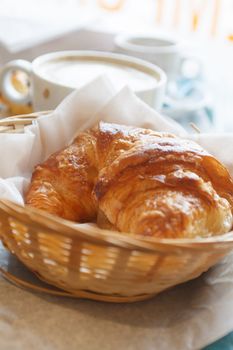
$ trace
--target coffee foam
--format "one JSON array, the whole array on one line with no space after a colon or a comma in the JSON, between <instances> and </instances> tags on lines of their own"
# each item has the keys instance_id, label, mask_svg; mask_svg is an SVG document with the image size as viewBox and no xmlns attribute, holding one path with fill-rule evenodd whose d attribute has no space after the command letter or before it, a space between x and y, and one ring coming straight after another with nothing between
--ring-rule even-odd
<instances>
[{"instance_id":1,"label":"coffee foam","mask_svg":"<svg viewBox=\"0 0 233 350\"><path fill-rule=\"evenodd\" d=\"M132 90L137 91L153 88L158 81L155 76L129 65L125 65L121 63L109 62L107 60L93 59L83 59L72 57L68 58L61 58L50 60L41 64L38 68L38 73L44 78L55 83L73 88L78 88L88 83L99 76L105 74L113 84L115 88L120 89L127 84Z\"/></svg>"}]
</instances>

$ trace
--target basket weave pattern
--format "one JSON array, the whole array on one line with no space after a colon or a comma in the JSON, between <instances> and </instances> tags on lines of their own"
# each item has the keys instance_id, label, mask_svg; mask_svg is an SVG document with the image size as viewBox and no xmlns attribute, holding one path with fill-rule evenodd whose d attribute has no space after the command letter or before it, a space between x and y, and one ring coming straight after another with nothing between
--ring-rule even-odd
<instances>
[{"instance_id":1,"label":"basket weave pattern","mask_svg":"<svg viewBox=\"0 0 233 350\"><path fill-rule=\"evenodd\" d=\"M205 240L171 239L148 239L136 238L131 235L102 230L93 225L79 225L47 214L41 211L31 208L25 208L8 201L0 200L0 236L5 246L14 254L31 270L37 274L39 278L70 293L71 295L106 301L127 302L146 299L170 287L196 277L213 265L233 248L233 233ZM12 117L0 121L0 132L23 132L24 126L30 124L39 114L35 114L28 116L17 116L15 125Z\"/></svg>"}]
</instances>

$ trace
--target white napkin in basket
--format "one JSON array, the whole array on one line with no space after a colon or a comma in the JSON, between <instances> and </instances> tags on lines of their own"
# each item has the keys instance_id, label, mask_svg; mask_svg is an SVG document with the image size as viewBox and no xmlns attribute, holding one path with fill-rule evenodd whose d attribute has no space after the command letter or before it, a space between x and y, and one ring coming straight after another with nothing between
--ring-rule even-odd
<instances>
[{"instance_id":1,"label":"white napkin in basket","mask_svg":"<svg viewBox=\"0 0 233 350\"><path fill-rule=\"evenodd\" d=\"M99 120L151 128L160 131L172 132L182 137L194 139L227 165L233 176L233 134L219 135L210 135L202 134L188 135L184 129L173 121L162 116L142 102L126 87L116 94L106 78L101 77L70 95L48 116L43 116L34 125L26 127L24 134L0 134L1 159L0 166L0 198L8 198L23 205L23 194L30 179L31 173L35 165L44 160L52 153L70 143L78 131L95 125ZM163 328L155 326L152 339L156 339L156 344L164 344L166 338L166 346L160 349L171 348L175 350L199 348L209 342L223 335L233 328L233 318L228 316L233 314L233 287L230 282L233 278L233 271L229 268L224 268L225 276L219 267L212 280L203 279L202 294L206 296L204 306L200 295L200 301L189 309L189 304L185 298L183 307L189 322L181 322L173 316L168 313L166 317L170 322ZM226 289L232 296L229 301L226 301ZM167 304L166 297L159 302ZM176 341L172 337L175 329ZM181 293L185 286L180 286ZM180 309L182 314L182 306Z\"/></svg>"}]
</instances>

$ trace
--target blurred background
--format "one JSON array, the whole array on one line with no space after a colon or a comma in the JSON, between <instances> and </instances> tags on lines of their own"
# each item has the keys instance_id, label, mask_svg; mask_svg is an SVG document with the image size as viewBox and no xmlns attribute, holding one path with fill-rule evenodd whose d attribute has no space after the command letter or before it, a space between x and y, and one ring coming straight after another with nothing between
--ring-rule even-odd
<instances>
[{"instance_id":1,"label":"blurred background","mask_svg":"<svg viewBox=\"0 0 233 350\"><path fill-rule=\"evenodd\" d=\"M186 127L192 122L202 131L211 132L233 131L233 0L39 0L0 0L0 67L10 60L21 58L31 60L44 53L59 50L76 49L80 50L85 49L111 51L115 51L114 40L115 36L120 33L147 33L151 35L169 35L178 38L184 42L184 53L194 58L202 65L194 75L195 68L191 61L186 76L178 77L167 92L182 104L188 99L192 107L189 111L181 109L177 112L172 104L164 102L162 113L166 114L177 120ZM0 98L0 112L2 116L12 114L23 113L31 110L32 106L17 107ZM27 85L26 79L19 76L19 89L23 90L22 81Z\"/></svg>"}]
</instances>

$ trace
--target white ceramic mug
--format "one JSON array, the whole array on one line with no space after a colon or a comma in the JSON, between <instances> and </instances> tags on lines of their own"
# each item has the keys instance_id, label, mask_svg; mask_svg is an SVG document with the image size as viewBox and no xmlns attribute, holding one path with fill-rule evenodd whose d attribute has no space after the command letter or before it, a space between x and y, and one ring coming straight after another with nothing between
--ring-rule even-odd
<instances>
[{"instance_id":1,"label":"white ceramic mug","mask_svg":"<svg viewBox=\"0 0 233 350\"><path fill-rule=\"evenodd\" d=\"M201 64L199 59L184 54L184 44L179 40L171 37L151 35L140 35L120 34L115 37L115 47L117 52L146 60L161 67L166 73L169 80L175 79L179 76L187 76L189 79L200 74Z\"/></svg>"},{"instance_id":2,"label":"white ceramic mug","mask_svg":"<svg viewBox=\"0 0 233 350\"><path fill-rule=\"evenodd\" d=\"M94 79L100 75L106 74L117 88L120 88L127 84L131 87L138 96L152 107L159 109L163 102L164 94L166 83L166 74L158 67L152 64L136 58L112 53L92 51L64 51L46 54L38 57L31 63L24 60L15 60L10 62L3 67L0 76L0 89L3 96L9 100L16 104L21 104L32 103L34 111L54 109L61 101L66 96L75 89ZM11 82L11 73L16 70L20 70L28 74L30 85L29 91L27 95L23 95L16 91Z\"/></svg>"}]
</instances>

